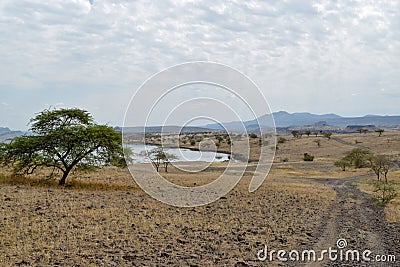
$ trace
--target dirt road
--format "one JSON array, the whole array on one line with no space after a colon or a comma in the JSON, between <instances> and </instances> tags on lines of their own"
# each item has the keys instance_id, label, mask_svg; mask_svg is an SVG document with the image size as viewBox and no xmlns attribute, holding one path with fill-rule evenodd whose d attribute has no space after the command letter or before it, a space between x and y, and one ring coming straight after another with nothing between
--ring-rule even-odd
<instances>
[{"instance_id":1,"label":"dirt road","mask_svg":"<svg viewBox=\"0 0 400 267\"><path fill-rule=\"evenodd\" d=\"M352 261L341 260L331 261L327 255L325 255L325 260L317 263L313 262L305 266L400 266L400 224L390 223L384 220L384 215L383 208L375 205L371 196L357 189L355 182L367 176L358 176L356 177L341 179L312 179L315 181L331 187L337 192L337 201L331 206L323 219L320 228L316 229L315 238L315 243L312 249L318 252L331 247L339 252L338 245L345 254L347 250L358 250L360 254L360 262ZM375 257L382 254L381 259L389 255L394 255L397 262L376 262L380 259ZM367 257L372 260L368 262L362 261L362 254L366 250L373 252ZM336 244L341 238L340 244Z\"/></svg>"}]
</instances>

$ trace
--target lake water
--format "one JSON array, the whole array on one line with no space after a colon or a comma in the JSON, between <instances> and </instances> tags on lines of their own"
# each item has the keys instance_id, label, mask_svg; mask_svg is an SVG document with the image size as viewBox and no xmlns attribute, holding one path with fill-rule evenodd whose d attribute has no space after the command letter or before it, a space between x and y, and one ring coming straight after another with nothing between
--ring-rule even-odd
<instances>
[{"instance_id":1,"label":"lake water","mask_svg":"<svg viewBox=\"0 0 400 267\"><path fill-rule=\"evenodd\" d=\"M229 154L211 152L207 151L196 151L188 149L182 148L170 148L165 150L165 152L175 155L178 158L174 161L180 162L185 161L194 161L215 162L220 162L229 160ZM133 163L149 163L150 161L146 156L146 152L158 147L157 146L140 144L129 144L128 147L131 148L134 154L133 159L134 157Z\"/></svg>"}]
</instances>

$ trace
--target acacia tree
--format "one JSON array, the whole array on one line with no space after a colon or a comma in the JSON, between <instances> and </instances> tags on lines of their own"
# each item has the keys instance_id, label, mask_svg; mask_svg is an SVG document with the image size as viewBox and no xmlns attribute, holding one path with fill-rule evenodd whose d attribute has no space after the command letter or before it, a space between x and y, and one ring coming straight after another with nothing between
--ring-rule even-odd
<instances>
[{"instance_id":1,"label":"acacia tree","mask_svg":"<svg viewBox=\"0 0 400 267\"><path fill-rule=\"evenodd\" d=\"M386 156L382 155L378 155L374 156L371 156L370 159L371 168L377 176L378 181L380 180L380 176L381 174L384 175L385 181L386 183L387 181L387 175L389 171L391 166L391 162L390 161Z\"/></svg>"},{"instance_id":2,"label":"acacia tree","mask_svg":"<svg viewBox=\"0 0 400 267\"><path fill-rule=\"evenodd\" d=\"M376 129L375 132L377 132L379 137L383 135L382 134L384 131L384 129Z\"/></svg>"},{"instance_id":3,"label":"acacia tree","mask_svg":"<svg viewBox=\"0 0 400 267\"><path fill-rule=\"evenodd\" d=\"M318 145L316 146L319 147L321 146L321 140L318 139L313 141L314 142Z\"/></svg>"},{"instance_id":4,"label":"acacia tree","mask_svg":"<svg viewBox=\"0 0 400 267\"><path fill-rule=\"evenodd\" d=\"M292 130L294 131L291 131L291 135L292 134L294 138L298 139L302 137L302 133L296 130Z\"/></svg>"},{"instance_id":5,"label":"acacia tree","mask_svg":"<svg viewBox=\"0 0 400 267\"><path fill-rule=\"evenodd\" d=\"M177 158L175 155L167 153L162 149L164 148L158 147L160 148L156 148L148 152L148 157L152 163L154 167L155 167L157 172L159 172L159 168L162 163L164 166L165 172L168 172L168 165L169 165L171 161L175 160Z\"/></svg>"},{"instance_id":6,"label":"acacia tree","mask_svg":"<svg viewBox=\"0 0 400 267\"><path fill-rule=\"evenodd\" d=\"M323 132L323 136L326 137L329 141L331 139L332 133L333 132Z\"/></svg>"},{"instance_id":7,"label":"acacia tree","mask_svg":"<svg viewBox=\"0 0 400 267\"><path fill-rule=\"evenodd\" d=\"M346 171L346 168L351 166L350 161L348 158L344 157L344 158L338 160L334 162L334 165L341 168L343 170L341 171Z\"/></svg>"},{"instance_id":8,"label":"acacia tree","mask_svg":"<svg viewBox=\"0 0 400 267\"><path fill-rule=\"evenodd\" d=\"M354 165L355 168L359 168L368 167L370 164L369 159L372 155L371 152L368 151L360 148L355 148L346 154L345 158L348 159L351 165Z\"/></svg>"},{"instance_id":9,"label":"acacia tree","mask_svg":"<svg viewBox=\"0 0 400 267\"><path fill-rule=\"evenodd\" d=\"M345 171L347 166L348 167L353 166L356 168L370 167L373 156L372 153L366 150L359 148L355 148L349 152L347 152L345 156L334 163L335 166L342 168L343 171Z\"/></svg>"},{"instance_id":10,"label":"acacia tree","mask_svg":"<svg viewBox=\"0 0 400 267\"><path fill-rule=\"evenodd\" d=\"M31 119L30 124L30 131L33 135L26 135L15 138L8 144L2 144L0 151L0 162L4 165L12 166L15 174L31 174L39 168L48 167L62 172L62 176L59 181L59 185L64 185L69 174L75 168L79 168L98 167L104 165L112 165L121 167L126 166L123 154L122 141L122 135L109 126L96 124L90 114L86 111L75 108L71 109L44 110Z\"/></svg>"}]
</instances>

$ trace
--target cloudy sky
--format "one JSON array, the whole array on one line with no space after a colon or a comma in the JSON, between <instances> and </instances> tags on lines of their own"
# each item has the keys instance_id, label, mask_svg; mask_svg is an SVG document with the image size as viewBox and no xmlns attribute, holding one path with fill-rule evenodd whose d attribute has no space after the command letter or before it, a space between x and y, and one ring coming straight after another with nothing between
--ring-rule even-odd
<instances>
[{"instance_id":1,"label":"cloudy sky","mask_svg":"<svg viewBox=\"0 0 400 267\"><path fill-rule=\"evenodd\" d=\"M188 61L207 60L232 66L250 77L260 88L265 95L273 111L285 110L291 112L335 113L346 116L356 116L370 114L400 114L400 1L359 0L313 1L185 1L181 0L149 1L107 0L1 0L0 5L0 126L7 126L14 129L26 129L28 120L34 113L50 107L77 107L89 110L98 122L121 126L129 100L135 91L148 77L167 67Z\"/></svg>"}]
</instances>

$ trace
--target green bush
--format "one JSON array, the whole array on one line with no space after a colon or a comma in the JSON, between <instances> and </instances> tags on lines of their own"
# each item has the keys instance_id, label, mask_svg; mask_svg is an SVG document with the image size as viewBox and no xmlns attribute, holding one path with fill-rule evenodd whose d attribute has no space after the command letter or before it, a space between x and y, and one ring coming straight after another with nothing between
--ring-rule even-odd
<instances>
[{"instance_id":1,"label":"green bush","mask_svg":"<svg viewBox=\"0 0 400 267\"><path fill-rule=\"evenodd\" d=\"M394 186L393 182L384 181L380 180L381 181L375 181L374 184L374 193L375 193L373 197L376 201L377 205L384 206L397 196L397 193L394 187Z\"/></svg>"},{"instance_id":2,"label":"green bush","mask_svg":"<svg viewBox=\"0 0 400 267\"><path fill-rule=\"evenodd\" d=\"M253 133L252 133L248 136L251 138L257 138L258 137L257 134Z\"/></svg>"},{"instance_id":3,"label":"green bush","mask_svg":"<svg viewBox=\"0 0 400 267\"><path fill-rule=\"evenodd\" d=\"M310 154L306 153L304 153L304 155L303 160L306 161L313 161L314 160L314 156Z\"/></svg>"},{"instance_id":4,"label":"green bush","mask_svg":"<svg viewBox=\"0 0 400 267\"><path fill-rule=\"evenodd\" d=\"M279 137L277 141L279 143L277 144L282 144L286 142L287 140L287 139L283 137Z\"/></svg>"}]
</instances>

